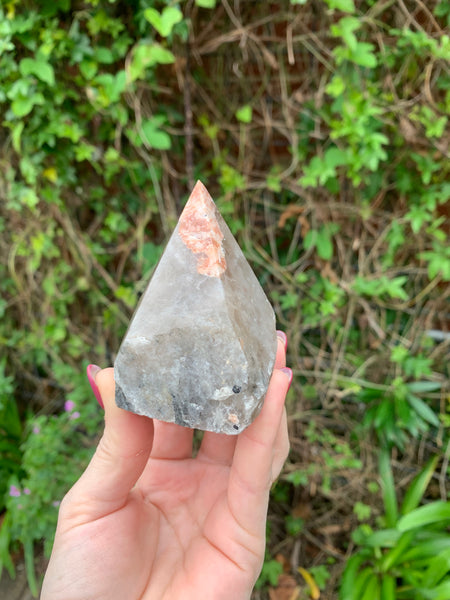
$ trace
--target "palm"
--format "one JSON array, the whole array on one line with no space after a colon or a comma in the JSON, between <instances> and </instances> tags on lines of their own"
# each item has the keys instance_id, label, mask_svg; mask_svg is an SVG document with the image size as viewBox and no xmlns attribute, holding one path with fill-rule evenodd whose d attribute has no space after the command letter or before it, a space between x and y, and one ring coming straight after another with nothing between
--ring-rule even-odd
<instances>
[{"instance_id":1,"label":"palm","mask_svg":"<svg viewBox=\"0 0 450 600\"><path fill-rule=\"evenodd\" d=\"M262 563L264 552L266 514L270 485L279 472L287 454L288 443L284 399L289 383L285 374L275 369L262 411L254 423L238 436L205 433L197 457L192 459L192 430L176 425L151 420L119 409L114 402L114 383L112 369L105 369L97 375L106 413L105 431L90 465L62 502L52 555L43 585L41 600L171 600L175 598L248 599ZM284 364L284 349L280 345L275 367L280 370Z\"/></svg>"},{"instance_id":2,"label":"palm","mask_svg":"<svg viewBox=\"0 0 450 600\"><path fill-rule=\"evenodd\" d=\"M85 588L83 598L87 598L85 590L90 589L89 599L145 600L182 598L187 600L200 597L198 590L207 590L212 597L248 598L260 566L261 550L264 546L264 536L243 530L232 515L228 500L228 483L230 467L197 459L172 460L150 459L140 479L130 494L125 505L100 519L73 527L63 533L60 545L76 551L66 559L72 566L82 563L92 566L87 576L89 583Z\"/></svg>"},{"instance_id":3,"label":"palm","mask_svg":"<svg viewBox=\"0 0 450 600\"><path fill-rule=\"evenodd\" d=\"M128 538L131 550L136 539L141 539L141 547L137 553L140 564L136 571L141 574L141 582L137 583L134 598L198 598L198 590L203 588L212 592L216 586L222 591L226 582L233 581L234 591L229 597L240 597L239 591L248 593L253 585L254 572L258 572L261 547L265 542L262 538L242 530L230 511L227 494L229 467L225 465L209 464L201 460L189 459L180 461L150 460L148 467L130 498L130 503L124 510L130 514L125 517L117 515L122 522L118 527L124 527L124 519L128 520L129 531ZM149 535L141 535L144 522ZM244 538L250 547L246 548L241 545Z\"/></svg>"}]
</instances>

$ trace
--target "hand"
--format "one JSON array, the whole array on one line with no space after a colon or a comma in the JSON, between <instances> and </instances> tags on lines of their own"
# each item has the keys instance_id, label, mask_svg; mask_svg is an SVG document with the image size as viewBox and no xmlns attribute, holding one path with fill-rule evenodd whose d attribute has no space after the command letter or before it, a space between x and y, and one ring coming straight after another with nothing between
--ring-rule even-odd
<instances>
[{"instance_id":1,"label":"hand","mask_svg":"<svg viewBox=\"0 0 450 600\"><path fill-rule=\"evenodd\" d=\"M283 343L279 340L275 368L261 413L249 427L237 436L205 432L198 455L192 458L192 430L173 424L160 422L122 410L115 405L113 368L99 371L95 379L105 407L105 430L88 468L62 501L52 555L44 580L41 600L191 600L248 599L262 566L264 556L266 519L270 487L278 475L287 456L289 446L284 401L290 382L290 370L286 369Z\"/></svg>"}]
</instances>

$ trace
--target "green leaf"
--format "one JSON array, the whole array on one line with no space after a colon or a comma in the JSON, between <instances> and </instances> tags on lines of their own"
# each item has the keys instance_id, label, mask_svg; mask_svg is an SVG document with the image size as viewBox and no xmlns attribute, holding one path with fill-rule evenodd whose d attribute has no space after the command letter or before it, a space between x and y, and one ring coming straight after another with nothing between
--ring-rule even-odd
<instances>
[{"instance_id":1,"label":"green leaf","mask_svg":"<svg viewBox=\"0 0 450 600\"><path fill-rule=\"evenodd\" d=\"M384 428L392 425L395 421L394 405L391 398L384 398L379 404L375 411L373 422L374 427L379 428Z\"/></svg>"},{"instance_id":2,"label":"green leaf","mask_svg":"<svg viewBox=\"0 0 450 600\"><path fill-rule=\"evenodd\" d=\"M30 539L24 541L24 548L25 568L27 577L28 585L34 598L38 596L38 586L35 573L34 562L34 552L33 541Z\"/></svg>"},{"instance_id":3,"label":"green leaf","mask_svg":"<svg viewBox=\"0 0 450 600\"><path fill-rule=\"evenodd\" d=\"M341 37L347 46L352 49L355 49L357 45L357 39L353 32L357 30L362 26L358 18L350 16L348 16L340 19L335 25L331 25L330 29L332 36L337 37Z\"/></svg>"},{"instance_id":4,"label":"green leaf","mask_svg":"<svg viewBox=\"0 0 450 600\"><path fill-rule=\"evenodd\" d=\"M450 537L447 532L438 534L427 531L427 537L424 541L417 543L409 550L405 553L404 558L405 562L416 560L420 560L429 559L445 551L450 548Z\"/></svg>"},{"instance_id":5,"label":"green leaf","mask_svg":"<svg viewBox=\"0 0 450 600\"><path fill-rule=\"evenodd\" d=\"M250 105L246 105L239 108L236 112L236 117L240 122L245 123L250 123L252 119L252 108Z\"/></svg>"},{"instance_id":6,"label":"green leaf","mask_svg":"<svg viewBox=\"0 0 450 600\"><path fill-rule=\"evenodd\" d=\"M450 502L442 501L436 501L418 508L401 517L396 527L401 531L406 531L434 523L450 520Z\"/></svg>"},{"instance_id":7,"label":"green leaf","mask_svg":"<svg viewBox=\"0 0 450 600\"><path fill-rule=\"evenodd\" d=\"M330 9L337 9L343 12L354 13L355 11L355 6L353 0L326 0L326 2Z\"/></svg>"},{"instance_id":8,"label":"green leaf","mask_svg":"<svg viewBox=\"0 0 450 600\"><path fill-rule=\"evenodd\" d=\"M356 515L359 521L363 521L369 519L371 515L371 507L368 505L359 501L357 501L353 507L353 511Z\"/></svg>"},{"instance_id":9,"label":"green leaf","mask_svg":"<svg viewBox=\"0 0 450 600\"><path fill-rule=\"evenodd\" d=\"M398 517L398 511L395 487L390 462L390 456L387 449L382 449L380 453L379 462L379 468L382 487L383 501L386 514L386 522L389 527L395 527Z\"/></svg>"},{"instance_id":10,"label":"green leaf","mask_svg":"<svg viewBox=\"0 0 450 600\"><path fill-rule=\"evenodd\" d=\"M25 122L21 121L15 125L12 130L12 144L15 151L19 154L20 154L21 150L21 135L24 128L24 123Z\"/></svg>"},{"instance_id":11,"label":"green leaf","mask_svg":"<svg viewBox=\"0 0 450 600\"><path fill-rule=\"evenodd\" d=\"M361 600L364 592L367 588L368 582L373 574L373 567L366 567L356 574L356 577L352 580L351 585L351 589L346 590L346 594L341 592L340 600Z\"/></svg>"},{"instance_id":12,"label":"green leaf","mask_svg":"<svg viewBox=\"0 0 450 600\"><path fill-rule=\"evenodd\" d=\"M304 529L305 520L300 517L295 517L291 515L287 515L285 519L285 525L288 535L295 537Z\"/></svg>"},{"instance_id":13,"label":"green leaf","mask_svg":"<svg viewBox=\"0 0 450 600\"><path fill-rule=\"evenodd\" d=\"M236 190L240 190L245 189L246 182L245 177L230 165L226 164L221 166L221 174L219 178L219 182L224 192L235 192Z\"/></svg>"},{"instance_id":14,"label":"green leaf","mask_svg":"<svg viewBox=\"0 0 450 600\"><path fill-rule=\"evenodd\" d=\"M407 388L412 392L419 393L423 393L430 392L438 390L442 388L442 383L438 382L424 381L416 381L407 384Z\"/></svg>"},{"instance_id":15,"label":"green leaf","mask_svg":"<svg viewBox=\"0 0 450 600\"><path fill-rule=\"evenodd\" d=\"M91 58L99 63L108 64L112 64L114 61L114 55L110 48L105 47L101 46L95 46L94 52Z\"/></svg>"},{"instance_id":16,"label":"green leaf","mask_svg":"<svg viewBox=\"0 0 450 600\"><path fill-rule=\"evenodd\" d=\"M39 104L40 105L44 104L45 101L43 95L40 93L36 93L26 97L21 95L20 95L15 98L11 104L11 108L13 112L16 116L21 117L25 116L30 113L34 106Z\"/></svg>"},{"instance_id":17,"label":"green leaf","mask_svg":"<svg viewBox=\"0 0 450 600\"><path fill-rule=\"evenodd\" d=\"M423 577L421 584L424 588L429 589L437 585L442 580L444 576L450 574L450 549L447 550L434 557L429 561L428 568Z\"/></svg>"},{"instance_id":18,"label":"green leaf","mask_svg":"<svg viewBox=\"0 0 450 600\"><path fill-rule=\"evenodd\" d=\"M369 43L363 42L358 42L357 46L351 56L352 62L361 66L369 68L374 68L377 64L377 59L374 53L374 45Z\"/></svg>"},{"instance_id":19,"label":"green leaf","mask_svg":"<svg viewBox=\"0 0 450 600\"><path fill-rule=\"evenodd\" d=\"M160 126L165 122L165 118L160 116L154 116L147 120L142 122L141 129L145 142L152 147L159 150L168 150L171 146L171 138L166 132L160 129Z\"/></svg>"},{"instance_id":20,"label":"green leaf","mask_svg":"<svg viewBox=\"0 0 450 600\"><path fill-rule=\"evenodd\" d=\"M149 8L144 11L144 17L158 32L163 37L168 37L172 31L174 26L182 20L183 16L181 10L177 7L168 6L164 8L160 14L155 8Z\"/></svg>"},{"instance_id":21,"label":"green leaf","mask_svg":"<svg viewBox=\"0 0 450 600\"><path fill-rule=\"evenodd\" d=\"M21 203L31 209L32 209L39 203L39 199L34 189L30 187L23 186L20 192L20 199Z\"/></svg>"},{"instance_id":22,"label":"green leaf","mask_svg":"<svg viewBox=\"0 0 450 600\"><path fill-rule=\"evenodd\" d=\"M412 394L408 394L407 399L409 403L419 416L425 421L436 427L439 427L439 420L437 416L433 410L422 400L416 396Z\"/></svg>"},{"instance_id":23,"label":"green leaf","mask_svg":"<svg viewBox=\"0 0 450 600\"><path fill-rule=\"evenodd\" d=\"M329 84L325 87L325 91L330 95L335 98L343 94L346 88L346 85L344 80L341 76L334 74Z\"/></svg>"},{"instance_id":24,"label":"green leaf","mask_svg":"<svg viewBox=\"0 0 450 600\"><path fill-rule=\"evenodd\" d=\"M20 73L24 76L33 75L50 86L54 86L55 82L55 79L53 67L41 55L37 58L25 58L20 61L19 66Z\"/></svg>"},{"instance_id":25,"label":"green leaf","mask_svg":"<svg viewBox=\"0 0 450 600\"><path fill-rule=\"evenodd\" d=\"M282 188L280 178L278 174L274 172L267 174L266 182L268 189L276 193L280 192Z\"/></svg>"},{"instance_id":26,"label":"green leaf","mask_svg":"<svg viewBox=\"0 0 450 600\"><path fill-rule=\"evenodd\" d=\"M404 300L408 300L408 295L404 289L403 290L403 286L408 280L408 276L398 276L386 281L385 286L386 293L393 298L398 298Z\"/></svg>"},{"instance_id":27,"label":"green leaf","mask_svg":"<svg viewBox=\"0 0 450 600\"><path fill-rule=\"evenodd\" d=\"M30 113L33 108L34 104L32 97L18 97L14 99L11 105L11 109L17 117L21 117L25 116Z\"/></svg>"},{"instance_id":28,"label":"green leaf","mask_svg":"<svg viewBox=\"0 0 450 600\"><path fill-rule=\"evenodd\" d=\"M396 545L387 552L384 556L381 562L380 567L381 571L386 572L390 570L393 566L403 559L403 555L406 549L409 548L413 537L414 533L410 531L406 531L408 532L403 533L399 540L397 541Z\"/></svg>"},{"instance_id":29,"label":"green leaf","mask_svg":"<svg viewBox=\"0 0 450 600\"><path fill-rule=\"evenodd\" d=\"M450 597L450 581L448 578L446 581L436 587L432 590L426 590L427 596L426 595L427 600L448 600Z\"/></svg>"},{"instance_id":30,"label":"green leaf","mask_svg":"<svg viewBox=\"0 0 450 600\"><path fill-rule=\"evenodd\" d=\"M163 248L159 245L156 245L151 242L147 242L143 244L142 248L143 272L146 273L151 271L155 267L159 260L161 256Z\"/></svg>"},{"instance_id":31,"label":"green leaf","mask_svg":"<svg viewBox=\"0 0 450 600\"><path fill-rule=\"evenodd\" d=\"M349 558L345 567L341 580L341 585L339 595L340 600L358 600L358 598L355 594L355 582L360 566L366 561L366 557L362 554L358 553Z\"/></svg>"},{"instance_id":32,"label":"green leaf","mask_svg":"<svg viewBox=\"0 0 450 600\"><path fill-rule=\"evenodd\" d=\"M361 600L380 600L380 585L377 573L372 573L368 579L364 591L363 595L361 596Z\"/></svg>"},{"instance_id":33,"label":"green leaf","mask_svg":"<svg viewBox=\"0 0 450 600\"><path fill-rule=\"evenodd\" d=\"M131 61L129 71L130 78L132 81L143 78L147 69L158 64L171 64L175 62L175 57L172 52L153 42L142 42L134 47Z\"/></svg>"},{"instance_id":34,"label":"green leaf","mask_svg":"<svg viewBox=\"0 0 450 600\"><path fill-rule=\"evenodd\" d=\"M104 108L118 101L122 92L125 90L126 84L126 74L124 70L120 70L114 75L107 73L103 73L97 76L93 82L97 87L100 94L98 98Z\"/></svg>"},{"instance_id":35,"label":"green leaf","mask_svg":"<svg viewBox=\"0 0 450 600\"><path fill-rule=\"evenodd\" d=\"M331 259L333 254L333 245L331 237L329 231L324 227L318 231L317 235L316 244L317 252L320 258L327 261Z\"/></svg>"},{"instance_id":36,"label":"green leaf","mask_svg":"<svg viewBox=\"0 0 450 600\"><path fill-rule=\"evenodd\" d=\"M5 567L10 575L11 579L15 579L15 567L10 555L9 548L10 543L11 539L11 514L7 512L5 513L2 523L0 527L0 581L1 578L3 567Z\"/></svg>"},{"instance_id":37,"label":"green leaf","mask_svg":"<svg viewBox=\"0 0 450 600\"><path fill-rule=\"evenodd\" d=\"M311 229L306 234L303 241L303 247L307 250L315 246L317 238L317 230Z\"/></svg>"},{"instance_id":38,"label":"green leaf","mask_svg":"<svg viewBox=\"0 0 450 600\"><path fill-rule=\"evenodd\" d=\"M382 575L381 586L381 600L396 600L397 596L396 595L396 579L391 575L386 573Z\"/></svg>"},{"instance_id":39,"label":"green leaf","mask_svg":"<svg viewBox=\"0 0 450 600\"><path fill-rule=\"evenodd\" d=\"M389 548L394 547L397 543L402 533L396 529L392 528L393 529L385 529L377 531L366 536L361 542L365 546L373 548L382 548L380 547ZM354 541L358 541L354 538L353 536Z\"/></svg>"},{"instance_id":40,"label":"green leaf","mask_svg":"<svg viewBox=\"0 0 450 600\"><path fill-rule=\"evenodd\" d=\"M418 474L413 480L406 493L401 506L400 512L403 516L416 508L422 499L436 467L439 457L435 455Z\"/></svg>"},{"instance_id":41,"label":"green leaf","mask_svg":"<svg viewBox=\"0 0 450 600\"><path fill-rule=\"evenodd\" d=\"M270 585L275 586L278 584L278 580L280 576L283 571L283 568L280 562L274 559L267 559L267 556L264 562L260 575L255 585L256 589L261 588L267 581Z\"/></svg>"},{"instance_id":42,"label":"green leaf","mask_svg":"<svg viewBox=\"0 0 450 600\"><path fill-rule=\"evenodd\" d=\"M344 165L348 163L348 157L347 153L339 148L332 146L326 150L325 154L323 159L326 166L330 169L335 169L335 167Z\"/></svg>"},{"instance_id":43,"label":"green leaf","mask_svg":"<svg viewBox=\"0 0 450 600\"><path fill-rule=\"evenodd\" d=\"M198 7L210 9L215 8L217 0L195 0L195 3Z\"/></svg>"},{"instance_id":44,"label":"green leaf","mask_svg":"<svg viewBox=\"0 0 450 600\"><path fill-rule=\"evenodd\" d=\"M98 63L94 61L88 60L83 60L79 65L80 72L81 72L84 77L88 80L92 79L96 74L98 70Z\"/></svg>"}]
</instances>

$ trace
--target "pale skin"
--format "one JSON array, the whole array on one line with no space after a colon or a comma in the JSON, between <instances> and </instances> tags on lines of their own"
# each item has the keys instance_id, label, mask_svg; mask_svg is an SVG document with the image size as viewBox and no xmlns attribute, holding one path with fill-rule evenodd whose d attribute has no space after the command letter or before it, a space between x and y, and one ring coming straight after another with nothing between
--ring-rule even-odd
<instances>
[{"instance_id":1,"label":"pale skin","mask_svg":"<svg viewBox=\"0 0 450 600\"><path fill-rule=\"evenodd\" d=\"M286 370L284 345L279 339L275 367L261 413L247 429L237 436L205 432L197 457L192 457L193 430L176 425L156 421L125 411L115 406L113 368L98 371L95 380L105 407L105 430L88 468L62 501L53 551L43 584L41 600L197 600L202 597L211 600L249 600L264 559L266 519L270 487L277 477L287 456L289 446L284 402L291 376Z\"/></svg>"}]
</instances>

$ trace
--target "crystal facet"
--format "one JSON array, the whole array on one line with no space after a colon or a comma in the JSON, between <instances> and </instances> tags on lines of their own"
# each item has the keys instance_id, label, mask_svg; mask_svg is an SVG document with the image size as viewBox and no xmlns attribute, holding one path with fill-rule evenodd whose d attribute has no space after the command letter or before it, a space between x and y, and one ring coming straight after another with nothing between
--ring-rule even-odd
<instances>
[{"instance_id":1,"label":"crystal facet","mask_svg":"<svg viewBox=\"0 0 450 600\"><path fill-rule=\"evenodd\" d=\"M237 434L250 424L261 408L273 368L277 346L274 313L257 279L208 192L201 182L197 182L146 290L141 299L120 347L114 366L116 387L116 402L119 407L160 420L209 431Z\"/></svg>"}]
</instances>

